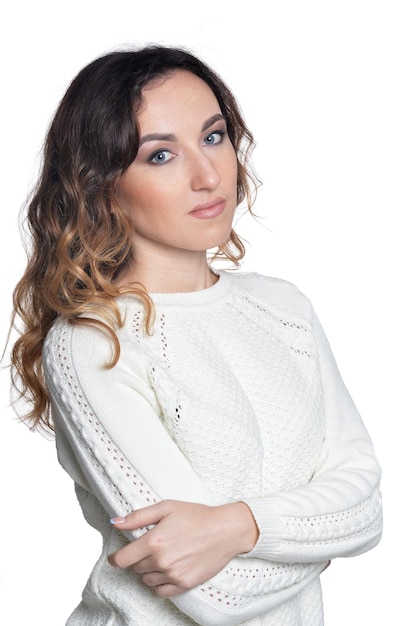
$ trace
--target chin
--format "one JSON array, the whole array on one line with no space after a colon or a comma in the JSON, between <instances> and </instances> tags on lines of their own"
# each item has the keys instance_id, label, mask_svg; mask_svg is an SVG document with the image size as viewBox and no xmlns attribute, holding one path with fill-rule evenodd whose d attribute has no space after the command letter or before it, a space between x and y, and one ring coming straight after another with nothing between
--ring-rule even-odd
<instances>
[{"instance_id":1,"label":"chin","mask_svg":"<svg viewBox=\"0 0 417 626\"><path fill-rule=\"evenodd\" d=\"M225 244L230 238L232 231L232 227L229 223L227 226L220 229L216 229L216 232L213 232L213 236L208 236L206 240L208 242L204 249L211 250L217 248Z\"/></svg>"},{"instance_id":2,"label":"chin","mask_svg":"<svg viewBox=\"0 0 417 626\"><path fill-rule=\"evenodd\" d=\"M226 237L221 239L221 240L217 239L212 242L210 242L203 248L207 251L213 252L217 249L224 245L229 241L230 237L230 232Z\"/></svg>"}]
</instances>

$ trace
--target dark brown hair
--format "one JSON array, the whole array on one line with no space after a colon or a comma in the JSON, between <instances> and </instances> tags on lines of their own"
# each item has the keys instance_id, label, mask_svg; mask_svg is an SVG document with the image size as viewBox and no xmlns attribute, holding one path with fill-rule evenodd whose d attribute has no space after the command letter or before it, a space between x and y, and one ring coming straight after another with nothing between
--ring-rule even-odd
<instances>
[{"instance_id":1,"label":"dark brown hair","mask_svg":"<svg viewBox=\"0 0 417 626\"><path fill-rule=\"evenodd\" d=\"M125 292L136 293L145 305L147 331L151 328L153 308L151 299L143 287L119 287L116 281L131 260L132 223L130 217L117 203L116 192L119 179L135 158L139 147L139 132L135 116L141 104L143 89L154 81L179 69L190 71L203 80L212 90L226 120L228 132L238 158L237 192L239 204L245 200L250 211L255 178L251 175L248 164L253 138L242 117L235 99L226 85L206 64L185 50L159 46L149 46L142 49L112 52L91 62L73 80L58 107L45 141L42 168L37 185L28 203L27 222L31 243L27 268L14 293L14 323L19 317L22 324L20 335L12 349L12 381L20 396L26 399L32 408L25 418L33 427L40 423L51 429L50 404L42 367L42 346L49 329L57 316L64 316L74 322L99 325L111 336L114 346L114 357L110 366L117 362L120 350L115 330L122 322L115 298ZM244 254L243 243L232 229L230 237L217 251L216 257L225 257L237 264ZM90 314L99 307L102 312L102 323Z\"/></svg>"}]
</instances>

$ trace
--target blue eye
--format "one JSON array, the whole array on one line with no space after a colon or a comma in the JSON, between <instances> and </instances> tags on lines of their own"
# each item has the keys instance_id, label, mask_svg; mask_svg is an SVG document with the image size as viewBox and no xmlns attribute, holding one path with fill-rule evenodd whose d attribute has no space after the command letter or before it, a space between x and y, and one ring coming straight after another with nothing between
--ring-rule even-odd
<instances>
[{"instance_id":1,"label":"blue eye","mask_svg":"<svg viewBox=\"0 0 417 626\"><path fill-rule=\"evenodd\" d=\"M214 131L205 137L204 141L206 145L215 145L221 143L226 133L225 131L219 131Z\"/></svg>"},{"instance_id":2,"label":"blue eye","mask_svg":"<svg viewBox=\"0 0 417 626\"><path fill-rule=\"evenodd\" d=\"M173 158L173 154L168 150L159 150L151 155L149 159L149 162L155 164L163 164L169 161Z\"/></svg>"}]
</instances>

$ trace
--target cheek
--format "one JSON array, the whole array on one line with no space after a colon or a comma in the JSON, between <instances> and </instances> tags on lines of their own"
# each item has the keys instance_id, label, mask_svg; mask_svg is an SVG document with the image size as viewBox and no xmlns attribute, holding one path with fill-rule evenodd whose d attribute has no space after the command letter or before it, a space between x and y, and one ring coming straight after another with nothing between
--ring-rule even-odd
<instances>
[{"instance_id":1,"label":"cheek","mask_svg":"<svg viewBox=\"0 0 417 626\"><path fill-rule=\"evenodd\" d=\"M161 192L160 186L150 183L146 180L141 179L140 182L135 178L126 178L119 187L118 198L124 208L131 211L135 212L139 210L142 211L158 202Z\"/></svg>"},{"instance_id":2,"label":"cheek","mask_svg":"<svg viewBox=\"0 0 417 626\"><path fill-rule=\"evenodd\" d=\"M230 167L229 165L230 173L230 177L237 185L238 167L238 162L236 154L233 148L233 155L230 159Z\"/></svg>"},{"instance_id":3,"label":"cheek","mask_svg":"<svg viewBox=\"0 0 417 626\"><path fill-rule=\"evenodd\" d=\"M233 185L236 202L237 202L238 190L238 180L239 168L238 164L237 159L236 159L233 166L230 177L231 183L229 184Z\"/></svg>"},{"instance_id":4,"label":"cheek","mask_svg":"<svg viewBox=\"0 0 417 626\"><path fill-rule=\"evenodd\" d=\"M129 210L133 205L137 203L140 194L138 192L138 186L135 182L134 178L129 171L127 175L126 173L121 179L118 185L117 192L117 198L119 202L124 209Z\"/></svg>"}]
</instances>

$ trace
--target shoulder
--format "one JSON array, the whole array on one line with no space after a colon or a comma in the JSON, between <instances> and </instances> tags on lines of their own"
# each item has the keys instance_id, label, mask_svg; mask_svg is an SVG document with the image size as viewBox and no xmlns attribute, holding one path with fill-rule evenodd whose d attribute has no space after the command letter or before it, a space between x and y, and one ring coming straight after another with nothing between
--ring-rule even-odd
<instances>
[{"instance_id":1,"label":"shoulder","mask_svg":"<svg viewBox=\"0 0 417 626\"><path fill-rule=\"evenodd\" d=\"M142 308L137 299L132 296L125 296L117 299L117 315L101 306L93 307L89 313L74 320L58 317L54 322L48 332L44 345L44 351L49 349L60 350L64 346L88 356L95 355L101 358L111 359L113 347L118 344L124 344L133 341L128 330L135 327L135 318Z\"/></svg>"},{"instance_id":2,"label":"shoulder","mask_svg":"<svg viewBox=\"0 0 417 626\"><path fill-rule=\"evenodd\" d=\"M133 295L124 295L117 299L114 309L96 305L86 314L73 320L62 317L58 317L54 322L48 332L44 344L44 352L49 350L60 351L65 347L73 358L77 356L84 359L90 359L94 362L101 361L111 361L114 356L114 350L120 348L121 354L128 355L136 348L136 359L137 357L137 348L146 333L144 325L144 307L139 298Z\"/></svg>"},{"instance_id":3,"label":"shoulder","mask_svg":"<svg viewBox=\"0 0 417 626\"><path fill-rule=\"evenodd\" d=\"M312 314L312 305L308 297L296 286L292 283L286 280L253 272L240 272L231 275L233 281L236 286L247 293L251 297L257 300L265 306L289 315L293 315L311 322Z\"/></svg>"},{"instance_id":4,"label":"shoulder","mask_svg":"<svg viewBox=\"0 0 417 626\"><path fill-rule=\"evenodd\" d=\"M46 374L53 372L66 377L66 372L76 371L78 376L85 376L92 377L99 373L101 375L106 371L114 370L113 365L117 364L117 369L120 370L133 360L138 368L140 359L132 359L130 355L132 348L124 326L113 331L98 314L92 321L83 320L73 321L61 318L56 319L47 335L43 347L43 363Z\"/></svg>"},{"instance_id":5,"label":"shoulder","mask_svg":"<svg viewBox=\"0 0 417 626\"><path fill-rule=\"evenodd\" d=\"M75 323L59 317L53 324L46 337L44 344L44 353L50 353L68 359L73 355L74 351L78 352L88 358L93 354L108 358L111 354L110 346L111 346L110 336L100 324L97 320L97 324L83 323Z\"/></svg>"}]
</instances>

